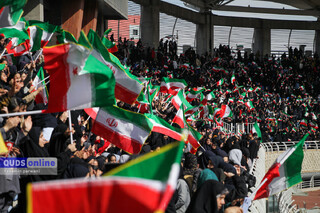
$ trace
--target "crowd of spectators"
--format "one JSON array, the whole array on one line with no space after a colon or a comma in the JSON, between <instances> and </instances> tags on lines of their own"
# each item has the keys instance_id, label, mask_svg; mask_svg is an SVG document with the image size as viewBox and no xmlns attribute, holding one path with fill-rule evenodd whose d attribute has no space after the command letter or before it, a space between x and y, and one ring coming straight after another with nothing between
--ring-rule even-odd
<instances>
[{"instance_id":1,"label":"crowd of spectators","mask_svg":"<svg viewBox=\"0 0 320 213\"><path fill-rule=\"evenodd\" d=\"M234 117L224 122L251 123L258 120L263 133L262 141L272 141L299 140L310 128L299 124L303 117L316 124L318 115L318 105L317 94L319 83L318 69L319 61L318 57L306 58L295 52L279 59L266 57L262 61L252 55L242 57L239 53L235 58L227 46L221 46L212 53L198 56L192 48L177 56L177 44L173 41L159 41L159 49L145 48L140 41L135 45L129 45L126 40L117 43L119 50L116 54L135 76L151 78L152 84L159 85L163 77L184 78L190 87L206 87L206 92L215 91L216 98L209 102L214 105L228 104L234 113ZM82 110L72 111L70 118L66 112L25 116L1 117L1 133L10 151L6 157L56 157L58 161L58 175L10 175L12 176L0 175L0 212L26 212L26 184L31 182L69 178L97 178L110 169L137 157L130 155L112 144L112 141L107 141L91 132L91 120ZM249 174L252 163L257 156L260 140L255 134L232 135L215 128L208 121L194 121L190 123L203 137L200 141L201 147L195 155L185 151L181 164L181 172L176 190L166 212L224 212L238 212L240 205L250 189L256 183L255 177ZM34 102L36 95L44 89L42 87L35 91L32 82L44 62L42 57L34 61L33 55L25 55L17 58L0 58L5 68L1 71L0 94L2 114L32 110L45 109L46 104ZM153 132L142 148L140 155L158 150L165 145L174 141L168 136ZM171 123L176 111L164 101L165 96L161 95L152 102L154 113ZM244 92L242 100L250 99L256 109L248 110L239 100ZM129 105L118 101L117 106L134 111L140 110L137 105ZM320 136L312 131L309 139L315 140ZM226 81L221 87L216 84L222 77ZM0 49L5 46L5 39L0 37ZM229 80L234 73L236 81L233 85ZM12 209L12 202L18 198L18 204ZM75 143L71 143L69 134L74 135ZM195 106L200 104L200 100L195 100L191 103ZM73 128L68 127L68 119L72 120ZM234 98L233 103L228 100ZM250 88L255 89L251 93Z\"/></svg>"},{"instance_id":2,"label":"crowd of spectators","mask_svg":"<svg viewBox=\"0 0 320 213\"><path fill-rule=\"evenodd\" d=\"M320 60L316 52L313 57L306 57L301 50L289 48L288 54L284 53L279 57L266 55L262 58L256 55L238 51L231 51L229 47L221 45L213 50L212 54L199 55L191 48L177 56L174 49L162 47L169 44L161 39L156 55L149 52L149 48L139 47L139 57L131 57L130 48L126 56L119 54L118 57L123 59L134 74L138 76L151 77L153 84L160 85L162 77L171 77L185 79L188 84L188 89L201 87L206 89L207 93L214 90L216 98L212 102L215 108L227 103L234 115L232 119L227 119L226 122L233 123L250 123L259 122L263 142L274 142L299 141L308 131L310 135L309 140L318 140L319 136L318 127L320 97L319 93L320 85L319 73L320 65ZM244 105L248 101L252 102L254 109L249 109ZM221 86L217 86L217 82L223 78L225 83ZM234 74L236 82L231 84L231 78ZM119 50L123 48L120 43Z\"/></svg>"}]
</instances>

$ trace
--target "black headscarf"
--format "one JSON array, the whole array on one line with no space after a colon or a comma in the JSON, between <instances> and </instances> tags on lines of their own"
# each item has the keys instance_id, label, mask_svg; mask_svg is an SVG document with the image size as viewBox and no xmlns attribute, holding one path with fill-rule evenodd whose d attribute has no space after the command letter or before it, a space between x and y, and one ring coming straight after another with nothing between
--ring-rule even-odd
<instances>
[{"instance_id":1,"label":"black headscarf","mask_svg":"<svg viewBox=\"0 0 320 213\"><path fill-rule=\"evenodd\" d=\"M185 155L185 159L183 169L184 175L194 175L194 174L197 169L197 160L196 156L190 153L186 153Z\"/></svg>"},{"instance_id":2,"label":"black headscarf","mask_svg":"<svg viewBox=\"0 0 320 213\"><path fill-rule=\"evenodd\" d=\"M56 127L54 131L56 132L53 134L52 134L49 145L49 153L51 157L57 157L58 155L66 150L68 143L67 145L67 140L70 138L64 134L67 129L67 127L65 124L61 124Z\"/></svg>"},{"instance_id":3,"label":"black headscarf","mask_svg":"<svg viewBox=\"0 0 320 213\"><path fill-rule=\"evenodd\" d=\"M210 159L215 168L217 168L223 160L220 156L218 156L211 151L206 151L201 155L199 161L200 159L199 165L200 163L200 168L203 169L207 168L209 161Z\"/></svg>"},{"instance_id":4,"label":"black headscarf","mask_svg":"<svg viewBox=\"0 0 320 213\"><path fill-rule=\"evenodd\" d=\"M209 180L205 182L202 185L196 192L193 196L191 200L191 202L186 212L189 213L218 213L217 196L218 195L222 193L222 192L225 188L223 184L217 181L213 180Z\"/></svg>"},{"instance_id":5,"label":"black headscarf","mask_svg":"<svg viewBox=\"0 0 320 213\"><path fill-rule=\"evenodd\" d=\"M71 159L69 164L64 174L64 177L68 179L69 178L77 178L84 177L88 174L89 170L88 165L85 161L79 158L75 157Z\"/></svg>"},{"instance_id":6,"label":"black headscarf","mask_svg":"<svg viewBox=\"0 0 320 213\"><path fill-rule=\"evenodd\" d=\"M49 157L49 154L46 148L47 147L40 147L39 144L39 140L41 132L41 128L39 127L32 127L30 131L29 132L28 137L24 137L21 142L20 148L23 153L24 157Z\"/></svg>"}]
</instances>

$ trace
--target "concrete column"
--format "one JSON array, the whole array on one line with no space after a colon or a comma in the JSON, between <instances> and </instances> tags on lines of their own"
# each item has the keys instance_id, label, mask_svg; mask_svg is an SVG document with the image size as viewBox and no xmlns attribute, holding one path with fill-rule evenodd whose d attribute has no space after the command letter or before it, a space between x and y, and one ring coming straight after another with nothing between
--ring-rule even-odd
<instances>
[{"instance_id":1,"label":"concrete column","mask_svg":"<svg viewBox=\"0 0 320 213\"><path fill-rule=\"evenodd\" d=\"M320 52L320 30L315 30L315 38L314 43L315 41L314 46L314 52L317 52L319 56Z\"/></svg>"},{"instance_id":2,"label":"concrete column","mask_svg":"<svg viewBox=\"0 0 320 213\"><path fill-rule=\"evenodd\" d=\"M159 10L159 4L160 0L152 0L149 5L141 6L141 17L140 21L141 35L141 39L144 46L148 46L156 48L158 47L159 39Z\"/></svg>"},{"instance_id":3,"label":"concrete column","mask_svg":"<svg viewBox=\"0 0 320 213\"><path fill-rule=\"evenodd\" d=\"M84 9L84 0L69 0L67 1L65 0L60 2L62 3L61 7L61 16L62 28L72 33L76 39L78 39L80 34L80 30L82 29L83 13Z\"/></svg>"},{"instance_id":4,"label":"concrete column","mask_svg":"<svg viewBox=\"0 0 320 213\"><path fill-rule=\"evenodd\" d=\"M24 9L24 18L27 20L35 20L44 21L44 13L43 0L29 0L25 6Z\"/></svg>"},{"instance_id":5,"label":"concrete column","mask_svg":"<svg viewBox=\"0 0 320 213\"><path fill-rule=\"evenodd\" d=\"M85 33L86 34L88 33L90 29L96 31L98 14L98 2L95 0L85 0L84 10L83 15L82 25L82 29Z\"/></svg>"},{"instance_id":6,"label":"concrete column","mask_svg":"<svg viewBox=\"0 0 320 213\"><path fill-rule=\"evenodd\" d=\"M212 13L208 11L206 12L199 13L204 16L205 16L205 24L197 24L196 27L196 50L197 54L201 54L199 55L206 53L207 51L212 52L212 51L214 44L214 27L212 23L213 23L213 16L210 14Z\"/></svg>"},{"instance_id":7,"label":"concrete column","mask_svg":"<svg viewBox=\"0 0 320 213\"><path fill-rule=\"evenodd\" d=\"M254 31L254 41L252 49L253 50L253 54L257 55L257 52L261 59L262 58L267 54L270 56L271 50L271 29L267 28L255 28Z\"/></svg>"}]
</instances>

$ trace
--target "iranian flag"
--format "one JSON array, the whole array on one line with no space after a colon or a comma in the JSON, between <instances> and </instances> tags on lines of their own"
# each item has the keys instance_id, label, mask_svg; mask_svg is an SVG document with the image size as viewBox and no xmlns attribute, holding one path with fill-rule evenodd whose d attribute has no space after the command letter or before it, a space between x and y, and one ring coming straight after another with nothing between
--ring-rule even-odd
<instances>
[{"instance_id":1,"label":"iranian flag","mask_svg":"<svg viewBox=\"0 0 320 213\"><path fill-rule=\"evenodd\" d=\"M236 80L235 77L234 73L231 78L231 83L234 84Z\"/></svg>"},{"instance_id":2,"label":"iranian flag","mask_svg":"<svg viewBox=\"0 0 320 213\"><path fill-rule=\"evenodd\" d=\"M173 123L177 123L181 128L185 128L186 123L185 120L184 112L183 108L184 106L182 103L181 105L175 116L172 121Z\"/></svg>"},{"instance_id":3,"label":"iranian flag","mask_svg":"<svg viewBox=\"0 0 320 213\"><path fill-rule=\"evenodd\" d=\"M202 136L200 133L195 130L188 124L187 123L188 131L188 135L187 140L191 145L192 146L194 151L195 151L201 146L199 142L201 140Z\"/></svg>"},{"instance_id":4,"label":"iranian flag","mask_svg":"<svg viewBox=\"0 0 320 213\"><path fill-rule=\"evenodd\" d=\"M108 34L113 30L111 29L107 29L104 33L102 40L102 42L111 54L112 53L117 52L118 50L117 46L116 46L115 42L113 42L108 39Z\"/></svg>"},{"instance_id":5,"label":"iranian flag","mask_svg":"<svg viewBox=\"0 0 320 213\"><path fill-rule=\"evenodd\" d=\"M148 118L142 114L137 113L125 110L115 106L110 106L108 107L101 107L97 115L94 123L92 128L92 132L97 135L101 136L109 141L113 144L127 152L134 154L139 153L144 143L148 137L153 127L152 122L150 122Z\"/></svg>"},{"instance_id":6,"label":"iranian flag","mask_svg":"<svg viewBox=\"0 0 320 213\"><path fill-rule=\"evenodd\" d=\"M275 194L291 187L301 182L302 182L301 173L301 169L304 156L303 150L303 146L305 141L310 134L306 134L301 141L294 146L287 150L278 157L274 163L269 169L262 180L258 188L259 188L255 195L254 200L266 198Z\"/></svg>"},{"instance_id":7,"label":"iranian flag","mask_svg":"<svg viewBox=\"0 0 320 213\"><path fill-rule=\"evenodd\" d=\"M186 96L186 100L189 102L193 101L194 99L199 98L199 97L202 93L202 90L197 91L193 90L191 90L187 92Z\"/></svg>"},{"instance_id":8,"label":"iranian flag","mask_svg":"<svg viewBox=\"0 0 320 213\"><path fill-rule=\"evenodd\" d=\"M111 70L94 57L91 53L91 51L83 46L72 43L43 48L43 53L45 60L45 64L44 68L49 72L50 78L50 83L49 100L47 112L61 112L70 109L79 109L112 105L114 104L114 89L115 81Z\"/></svg>"},{"instance_id":9,"label":"iranian flag","mask_svg":"<svg viewBox=\"0 0 320 213\"><path fill-rule=\"evenodd\" d=\"M46 23L38 21L28 21L29 26L27 30L30 38L29 43L29 47L31 52L37 51L47 45L54 33L60 30L60 27Z\"/></svg>"},{"instance_id":10,"label":"iranian flag","mask_svg":"<svg viewBox=\"0 0 320 213\"><path fill-rule=\"evenodd\" d=\"M47 104L48 102L48 91L45 80L44 75L44 71L42 67L41 67L38 72L32 83L32 86L34 86L36 91L39 87L43 87L43 90L36 96L35 100L37 104L42 103Z\"/></svg>"},{"instance_id":11,"label":"iranian flag","mask_svg":"<svg viewBox=\"0 0 320 213\"><path fill-rule=\"evenodd\" d=\"M176 94L178 95L176 95L171 99L172 103L177 110L179 110L180 107L183 103L186 108L189 108L193 106L188 102L184 96L184 94L183 90L181 90Z\"/></svg>"},{"instance_id":12,"label":"iranian flag","mask_svg":"<svg viewBox=\"0 0 320 213\"><path fill-rule=\"evenodd\" d=\"M252 133L256 133L258 137L262 138L262 136L261 131L257 122L256 121L252 127L252 131L251 129Z\"/></svg>"},{"instance_id":13,"label":"iranian flag","mask_svg":"<svg viewBox=\"0 0 320 213\"><path fill-rule=\"evenodd\" d=\"M70 43L70 42L77 43L77 41L74 37L73 34L65 30L62 29L58 32L60 33L56 36L57 40L58 45L59 44Z\"/></svg>"},{"instance_id":14,"label":"iranian flag","mask_svg":"<svg viewBox=\"0 0 320 213\"><path fill-rule=\"evenodd\" d=\"M221 86L224 82L224 79L222 79L217 82L217 86Z\"/></svg>"},{"instance_id":15,"label":"iranian flag","mask_svg":"<svg viewBox=\"0 0 320 213\"><path fill-rule=\"evenodd\" d=\"M254 108L252 101L247 101L246 103L245 101L245 106L248 107L249 111L253 110Z\"/></svg>"},{"instance_id":16,"label":"iranian flag","mask_svg":"<svg viewBox=\"0 0 320 213\"><path fill-rule=\"evenodd\" d=\"M229 106L227 105L222 105L221 108L220 112L219 110L219 115L222 119L228 117L232 117L233 115L233 114Z\"/></svg>"},{"instance_id":17,"label":"iranian flag","mask_svg":"<svg viewBox=\"0 0 320 213\"><path fill-rule=\"evenodd\" d=\"M118 167L99 179L75 179L40 182L29 184L27 188L27 207L30 212L37 213L44 212L48 213L65 212L133 212L142 212L146 213L157 212L164 212L176 188L177 182L179 176L181 157L183 153L184 142L175 142L161 148L160 152L152 152Z\"/></svg>"},{"instance_id":18,"label":"iranian flag","mask_svg":"<svg viewBox=\"0 0 320 213\"><path fill-rule=\"evenodd\" d=\"M308 123L306 119L303 119L300 121L300 125L307 126L308 126Z\"/></svg>"},{"instance_id":19,"label":"iranian flag","mask_svg":"<svg viewBox=\"0 0 320 213\"><path fill-rule=\"evenodd\" d=\"M182 138L182 130L178 128L171 126L168 122L161 118L155 115L146 113L145 116L147 116L153 125L152 132L157 132L168 136L176 140L180 141Z\"/></svg>"},{"instance_id":20,"label":"iranian flag","mask_svg":"<svg viewBox=\"0 0 320 213\"><path fill-rule=\"evenodd\" d=\"M176 95L179 91L180 90L184 90L187 85L187 84L184 79L172 79L164 77L163 78L160 87L160 92L164 93L168 93L174 95Z\"/></svg>"},{"instance_id":21,"label":"iranian flag","mask_svg":"<svg viewBox=\"0 0 320 213\"><path fill-rule=\"evenodd\" d=\"M0 2L0 28L2 28L12 26L16 24L20 19L23 13L23 8L27 1L28 0L3 0L1 1Z\"/></svg>"},{"instance_id":22,"label":"iranian flag","mask_svg":"<svg viewBox=\"0 0 320 213\"><path fill-rule=\"evenodd\" d=\"M88 34L88 38L90 42L94 49L92 53L99 61L111 69L114 75L115 80L116 84L114 91L116 98L128 104L133 104L143 89L143 83L137 77L133 75L127 70L123 66L117 57L110 53L108 51L102 43L102 42L98 35L91 29Z\"/></svg>"},{"instance_id":23,"label":"iranian flag","mask_svg":"<svg viewBox=\"0 0 320 213\"><path fill-rule=\"evenodd\" d=\"M0 28L0 34L5 34L3 35L7 38L11 38L11 40L8 45L7 49L12 49L16 46L17 46L21 44L29 38L27 31L25 30L26 26L26 24L24 21L20 21L15 24L16 25Z\"/></svg>"},{"instance_id":24,"label":"iranian flag","mask_svg":"<svg viewBox=\"0 0 320 213\"><path fill-rule=\"evenodd\" d=\"M202 106L203 105L206 105L208 101L210 101L215 98L216 98L214 92L212 91L206 95L201 101Z\"/></svg>"}]
</instances>

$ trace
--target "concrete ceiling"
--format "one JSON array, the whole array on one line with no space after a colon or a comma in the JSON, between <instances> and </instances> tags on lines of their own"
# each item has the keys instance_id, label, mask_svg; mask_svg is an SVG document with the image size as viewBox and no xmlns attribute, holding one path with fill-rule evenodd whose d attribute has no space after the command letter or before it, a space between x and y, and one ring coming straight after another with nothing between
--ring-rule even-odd
<instances>
[{"instance_id":1,"label":"concrete ceiling","mask_svg":"<svg viewBox=\"0 0 320 213\"><path fill-rule=\"evenodd\" d=\"M194 6L200 8L216 10L227 11L242 12L265 13L283 14L294 15L307 15L319 17L320 15L320 0L257 0L255 1L271 2L283 4L291 6L296 8L300 10L286 9L263 8L252 7L232 6L227 5L234 0L180 0L186 3Z\"/></svg>"}]
</instances>

